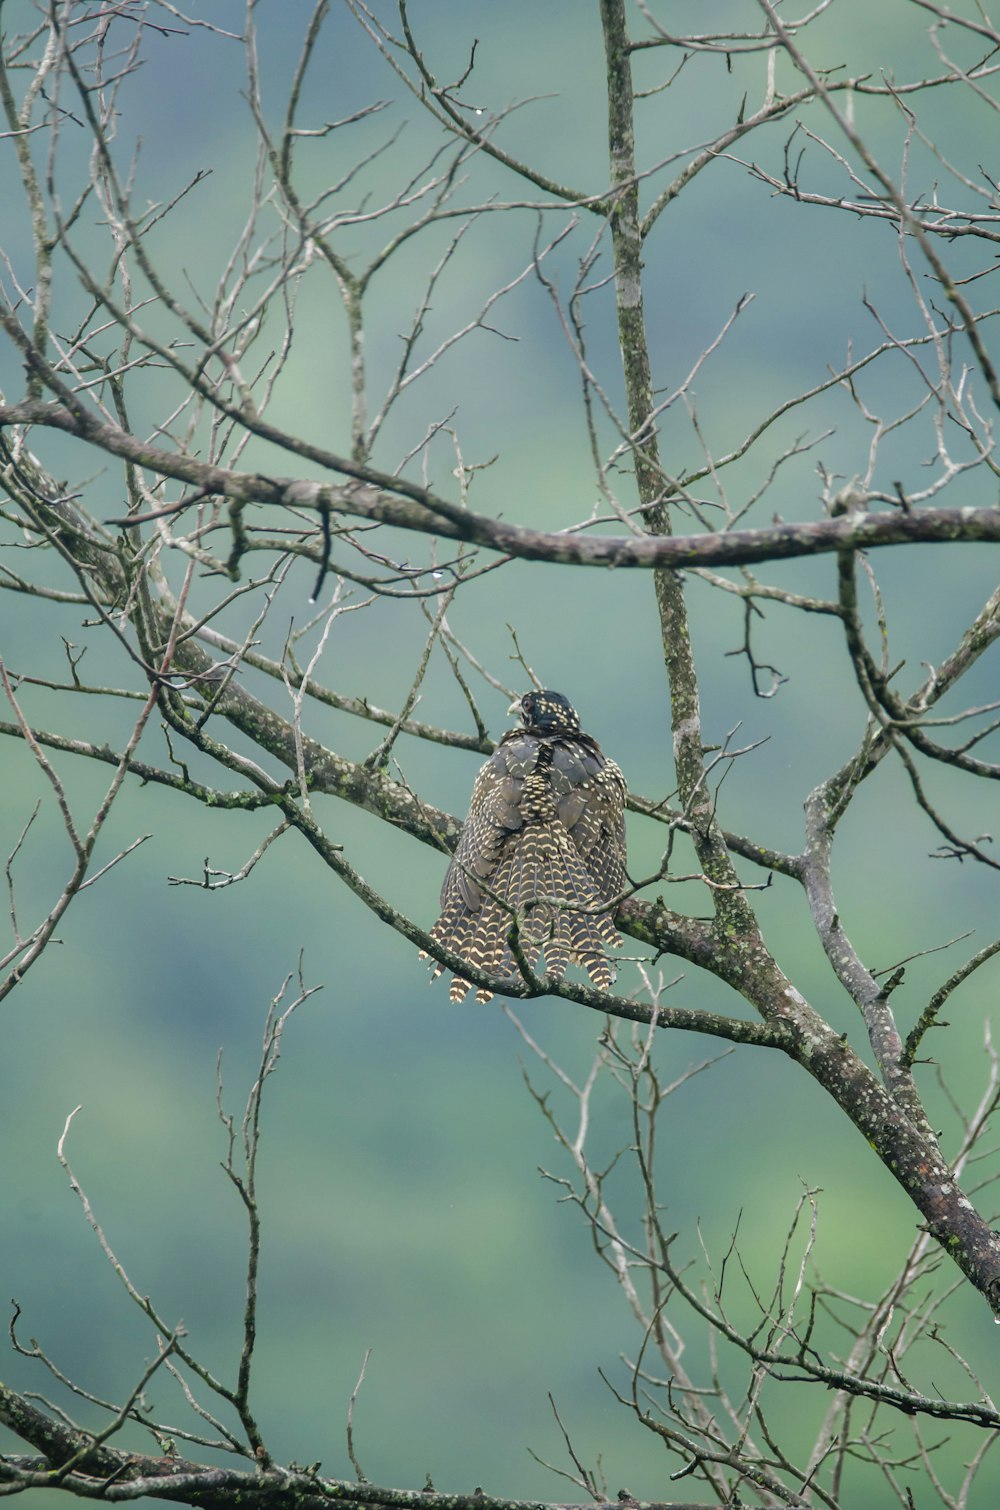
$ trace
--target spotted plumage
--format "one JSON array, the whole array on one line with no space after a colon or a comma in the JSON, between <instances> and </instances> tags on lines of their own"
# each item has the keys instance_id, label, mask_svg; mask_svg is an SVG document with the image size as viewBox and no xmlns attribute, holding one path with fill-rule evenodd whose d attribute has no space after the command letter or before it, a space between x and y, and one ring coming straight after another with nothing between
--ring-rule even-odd
<instances>
[{"instance_id":1,"label":"spotted plumage","mask_svg":"<svg viewBox=\"0 0 1000 1510\"><path fill-rule=\"evenodd\" d=\"M620 946L611 911L600 909L621 892L625 879L624 777L616 764L605 757L594 739L581 732L577 714L562 693L530 691L509 709L520 714L521 725L505 734L475 781L469 813L442 887L441 914L431 935L478 969L501 979L520 975L508 938L516 918L518 945L534 968L544 950L547 973L559 979L571 962L582 966L599 989L609 989L616 970L606 951ZM458 974L451 984L451 1000L461 1001L471 986ZM476 1000L487 1002L492 994L481 987Z\"/></svg>"}]
</instances>

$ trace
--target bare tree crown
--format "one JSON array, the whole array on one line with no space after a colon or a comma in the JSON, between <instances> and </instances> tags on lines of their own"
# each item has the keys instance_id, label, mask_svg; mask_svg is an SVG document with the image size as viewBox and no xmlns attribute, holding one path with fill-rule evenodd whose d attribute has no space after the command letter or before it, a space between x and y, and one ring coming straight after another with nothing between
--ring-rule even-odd
<instances>
[{"instance_id":1,"label":"bare tree crown","mask_svg":"<svg viewBox=\"0 0 1000 1510\"><path fill-rule=\"evenodd\" d=\"M274 6L0 2L0 441L4 834L9 929L0 965L3 1011L54 993L59 953L80 947L67 918L86 918L106 989L138 957L152 994L167 940L213 1039L247 1032L205 983L213 935L185 936L187 888L240 895L247 952L280 891L322 885L338 1012L368 1013L382 1077L364 1092L373 1106L412 1075L411 1047L382 1026L399 1004L426 1019L442 1087L454 1083L445 992L423 984L419 951L497 1012L526 1062L523 1110L543 1134L542 1179L578 1219L580 1272L596 1258L622 1303L616 1367L588 1353L588 1316L573 1323L573 1372L602 1370L613 1453L639 1476L616 1484L550 1393L557 1472L589 1503L688 1505L975 1507L997 1497L995 1383L1000 1271L991 1127L1000 1081L987 1013L996 982L997 554L995 271L1000 199L994 168L1000 34L980 6L824 0L795 12L771 0L683 8L657 0L433 8L360 0ZM242 1112L217 1074L223 1181L247 1228L239 1341L224 1367L131 1269L74 1152L75 1112L64 1107L57 1161L97 1244L148 1332L146 1359L106 1396L15 1301L0 1400L0 1492L190 1503L516 1510L522 1500L464 1485L386 1487L354 1423L369 1357L346 1400L342 1462L287 1462L260 1400L269 1195L258 1171L271 1081L292 1015L314 994L307 937L282 961ZM515 802L524 776L495 755L512 697L557 686L628 776L629 863L625 871L621 774L601 760L569 793L591 888L498 883L504 827L484 819L486 798ZM726 1159L683 1132L703 1096L723 1127L738 1093L740 1138L767 1140L744 1199L719 1198ZM191 812L240 859L198 854L167 879L129 817L137 802L155 828ZM814 1156L812 1121L839 1129L826 1198L807 1169L776 1225L767 1184L771 1159ZM116 929L113 888L128 875L159 888L141 948ZM867 1278L824 1262L823 1199L849 1212ZM866 1152L881 1200L907 1223L883 1231L843 1171ZM683 1174L704 1188L704 1212L731 1235L721 1244L676 1204ZM6 1142L20 1137L13 1063L0 1080ZM471 887L492 909L489 948L467 927ZM678 1063L682 1032L712 1039L706 1059ZM490 1127L461 1124L448 1141L495 1143ZM434 926L436 893L448 864L453 908ZM412 1147L442 1113L430 1088ZM749 1254L763 1240L778 1256L765 1273ZM553 1285L551 1254L524 1272ZM625 943L616 981L602 950Z\"/></svg>"}]
</instances>

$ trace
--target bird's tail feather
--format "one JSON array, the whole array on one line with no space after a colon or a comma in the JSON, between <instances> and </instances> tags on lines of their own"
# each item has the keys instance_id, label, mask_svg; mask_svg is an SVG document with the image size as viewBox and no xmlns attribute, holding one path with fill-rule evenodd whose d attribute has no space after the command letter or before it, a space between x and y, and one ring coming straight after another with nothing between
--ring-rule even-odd
<instances>
[{"instance_id":1,"label":"bird's tail feather","mask_svg":"<svg viewBox=\"0 0 1000 1510\"><path fill-rule=\"evenodd\" d=\"M520 949L534 969L544 949L547 972L559 980L572 962L581 965L597 988L607 990L615 978L615 965L605 952L622 944L610 913L597 910L602 899L570 836L558 825L526 825L508 847L479 909L473 912L457 898L436 923L431 935L484 973L500 978L517 977L520 972L507 938L516 919ZM451 1001L460 1001L470 988L469 982L456 974L451 983ZM493 993L480 987L476 1000L487 1002ZM434 979L445 968L438 965L431 975Z\"/></svg>"}]
</instances>

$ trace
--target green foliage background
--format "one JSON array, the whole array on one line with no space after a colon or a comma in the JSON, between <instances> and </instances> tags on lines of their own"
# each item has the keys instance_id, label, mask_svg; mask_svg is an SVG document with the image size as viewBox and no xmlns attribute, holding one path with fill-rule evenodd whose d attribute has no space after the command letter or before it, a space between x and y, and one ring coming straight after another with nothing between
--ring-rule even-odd
<instances>
[{"instance_id":1,"label":"green foliage background","mask_svg":"<svg viewBox=\"0 0 1000 1510\"><path fill-rule=\"evenodd\" d=\"M613 1402L599 1369L622 1385L640 1339L577 1214L536 1171L568 1173L522 1083L519 1039L497 1006L452 1008L402 938L382 930L292 835L270 851L246 883L212 895L166 878L199 876L202 862L237 871L269 828L267 815L217 814L130 783L100 846L103 861L141 833L153 837L71 907L55 945L7 1003L0 1042L0 1294L20 1305L19 1338L34 1337L66 1374L103 1399L121 1399L155 1346L98 1249L54 1157L66 1115L79 1104L68 1155L122 1264L210 1367L231 1378L240 1340L244 1219L219 1167L225 1140L215 1114L215 1058L222 1048L225 1105L238 1112L254 1074L265 1007L301 954L306 981L324 986L294 1017L265 1104L260 1184L265 1236L255 1406L273 1452L346 1476L345 1409L367 1348L373 1352L354 1420L361 1463L376 1481L556 1498L570 1492L525 1451L568 1467L547 1393L587 1462L600 1455L611 1488L666 1499L675 1462ZM677 384L747 290L756 299L695 385L699 418L712 443L728 449L769 406L826 376L826 364L878 339L861 292L891 321L910 308L886 228L774 199L736 163L705 174L664 218L648 259L648 306L659 385ZM803 1075L774 1057L742 1049L688 1083L664 1109L661 1193L684 1252L722 1257L738 1219L746 1269L766 1289L802 1184L822 1188L818 1261L827 1280L872 1297L892 1275L914 1232L914 1215L865 1147ZM512 563L460 594L450 617L456 632L512 686L510 624L544 683L565 690L636 790L657 798L672 790L669 716L650 580ZM573 363L544 292L530 279L496 316L508 340L480 333L456 348L398 410L375 460L387 467L453 405L466 461L500 460L476 479L472 506L552 528L584 515L595 492ZM772 701L755 700L742 658L739 602L690 584L707 737L764 744L734 766L721 791L725 826L797 851L803 797L858 745L865 719L836 623L772 610L758 632L757 651L790 678ZM238 49L194 31L156 39L127 99L121 142L142 136L141 175L151 198L168 199L206 165L214 174L155 236L159 263L211 290L247 201L254 151ZM422 39L441 78L460 74L473 36L482 39L467 92L488 107L539 94L510 120L504 145L590 191L606 181L600 35L594 4L422 4ZM887 763L851 810L835 877L846 928L878 968L974 928L974 941L914 962L894 1003L906 1028L937 984L995 930L995 888L967 867L927 859L938 840ZM912 679L946 653L996 580L995 552L968 546L879 556L894 649ZM343 320L333 287L315 281L297 311L304 340L273 418L336 449L348 442ZM319 673L326 684L395 710L406 695L426 627L412 605L385 603L339 621ZM36 801L42 806L15 865L19 917L32 922L61 888L71 860L49 789L25 749L8 739L0 751L0 848L9 853ZM366 877L420 923L432 921L444 861L362 814L321 797L317 814ZM64 678L63 635L86 648L91 679L121 685L125 660L76 614L6 592L0 600L0 651L11 670ZM477 222L428 319L428 350L528 259L533 231L529 214ZM862 1031L820 956L802 896L780 880L758 897L766 938L807 995L859 1044ZM301 153L317 188L399 125L402 135L369 178L376 199L440 140L413 100L396 98L383 116ZM907 5L858 3L833 6L823 37L829 62L920 67L927 44ZM315 120L338 118L393 90L392 77L344 10L335 12L308 104ZM647 161L709 136L747 83L718 60L649 105ZM436 231L372 288L368 352L375 391L394 363L407 311L445 240ZM971 1097L982 1079L982 1032L996 973L970 982L934 1045L958 1094ZM402 739L395 750L407 780L430 801L462 814L479 759ZM530 1031L575 1074L588 1062L603 1023L576 1006L542 1000L519 1011ZM266 98L280 112L308 7L264 2L257 10ZM810 433L837 426L821 455L847 477L863 466L865 434L846 397L831 394L807 420ZM42 458L80 485L99 518L122 511L116 474L46 435ZM820 489L812 453L787 465L766 500L767 516L817 517ZM987 1388L995 1386L997 1337L980 1300L956 1297L954 1326ZM343 715L312 711L308 732L360 759L381 733ZM949 95L930 124L960 156L982 131L974 102ZM613 395L621 390L610 295L590 315L591 357ZM458 693L441 661L432 665L418 717L468 728ZM980 794L937 772L934 793L972 834L996 825ZM72 733L116 742L132 708L78 699ZM6 244L26 260L29 229L6 150L0 156ZM707 1041L664 1032L655 1049L666 1079L717 1050ZM93 811L107 774L61 757L55 762L81 815ZM833 596L833 561L762 570L765 580ZM630 1142L625 1102L605 1092L596 1137L609 1152ZM269 648L309 614L306 571L286 589ZM786 1430L806 1434L825 1402L789 1386L780 1410ZM687 971L670 1000L732 1010L720 987ZM39 1365L5 1356L4 1373L15 1386L56 1393ZM634 873L656 868L663 834L634 826ZM40 727L58 726L58 698L25 687L24 708ZM901 361L871 396L902 409L911 378ZM520 192L497 167L482 165L473 198ZM164 1378L150 1390L160 1418L181 1420L184 1403ZM665 427L686 464L698 453L681 415ZM886 454L906 487L920 477L920 456ZM243 7L221 0L205 13L238 31ZM964 700L995 696L995 672L980 670ZM552 260L565 291L582 244ZM19 394L22 374L5 351L0 387ZM707 911L701 892L671 889L671 904ZM504 699L484 695L492 733L504 728ZM153 422L161 395L152 382L135 426ZM613 1195L624 1212L639 1200L624 1172ZM713 27L747 12L736 3L711 5ZM943 1353L936 1382L968 1395ZM432 450L439 486L454 463L441 443ZM760 464L747 463L729 485L759 486ZM2 21L16 31L31 8L14 0ZM803 428L794 414L777 428L784 446ZM705 1348L692 1327L691 1367Z\"/></svg>"}]
</instances>

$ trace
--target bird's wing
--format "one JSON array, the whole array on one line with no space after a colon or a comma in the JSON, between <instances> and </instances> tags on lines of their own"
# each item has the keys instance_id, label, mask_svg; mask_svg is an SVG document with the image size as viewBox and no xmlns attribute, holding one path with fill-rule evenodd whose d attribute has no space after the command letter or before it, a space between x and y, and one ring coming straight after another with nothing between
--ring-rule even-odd
<instances>
[{"instance_id":1,"label":"bird's wing","mask_svg":"<svg viewBox=\"0 0 1000 1510\"><path fill-rule=\"evenodd\" d=\"M553 740L523 729L507 734L477 776L466 822L441 890L442 912L431 933L476 969L499 978L518 974L508 938L515 918L519 927L520 947L533 967L544 948L547 970L558 978L572 961L583 966L599 989L609 989L615 971L607 952L620 944L611 912L599 909L621 891L625 876L624 780L618 766L604 757L593 739L571 735ZM453 977L451 1000L460 1000L469 988L465 978ZM481 988L476 999L489 1000L489 991Z\"/></svg>"},{"instance_id":2,"label":"bird's wing","mask_svg":"<svg viewBox=\"0 0 1000 1510\"><path fill-rule=\"evenodd\" d=\"M577 740L558 745L553 758L553 785L556 792L559 817L571 836L593 880L597 895L609 901L622 890L625 879L626 847L624 812L627 788L620 768L597 750Z\"/></svg>"},{"instance_id":3,"label":"bird's wing","mask_svg":"<svg viewBox=\"0 0 1000 1510\"><path fill-rule=\"evenodd\" d=\"M441 904L443 911L458 901L476 912L482 905L484 894L478 882L490 886L509 838L523 826L521 803L524 780L532 772L537 756L537 741L518 732L505 737L477 775L471 798L469 812L452 861L442 885Z\"/></svg>"}]
</instances>

